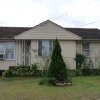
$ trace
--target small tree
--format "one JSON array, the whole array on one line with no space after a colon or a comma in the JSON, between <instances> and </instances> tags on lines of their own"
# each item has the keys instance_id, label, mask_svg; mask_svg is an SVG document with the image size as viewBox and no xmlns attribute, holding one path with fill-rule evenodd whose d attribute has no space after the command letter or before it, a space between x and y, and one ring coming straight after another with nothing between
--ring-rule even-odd
<instances>
[{"instance_id":1,"label":"small tree","mask_svg":"<svg viewBox=\"0 0 100 100\"><path fill-rule=\"evenodd\" d=\"M76 54L76 59L75 57L76 63L76 68L81 68L83 63L84 63L84 62L86 58L83 54Z\"/></svg>"},{"instance_id":2,"label":"small tree","mask_svg":"<svg viewBox=\"0 0 100 100\"><path fill-rule=\"evenodd\" d=\"M56 39L54 43L53 54L52 52L51 60L48 71L48 77L52 77L56 79L58 81L63 82L68 80L68 78L67 71L65 63L61 54L61 48L58 40Z\"/></svg>"}]
</instances>

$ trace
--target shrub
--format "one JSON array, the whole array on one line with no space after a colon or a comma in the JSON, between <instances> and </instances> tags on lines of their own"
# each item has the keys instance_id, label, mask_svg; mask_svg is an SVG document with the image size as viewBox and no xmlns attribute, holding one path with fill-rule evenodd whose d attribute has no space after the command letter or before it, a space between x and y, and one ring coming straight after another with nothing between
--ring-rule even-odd
<instances>
[{"instance_id":1,"label":"shrub","mask_svg":"<svg viewBox=\"0 0 100 100\"><path fill-rule=\"evenodd\" d=\"M56 39L54 43L54 46L53 53L52 53L50 65L48 71L48 77L52 77L56 79L57 80L62 82L67 80L68 79L68 75L65 63L61 54L61 48L58 40Z\"/></svg>"},{"instance_id":2,"label":"shrub","mask_svg":"<svg viewBox=\"0 0 100 100\"><path fill-rule=\"evenodd\" d=\"M30 72L30 67L29 66L21 65L19 66L14 70L16 74L16 76L30 76L29 70Z\"/></svg>"},{"instance_id":3,"label":"shrub","mask_svg":"<svg viewBox=\"0 0 100 100\"><path fill-rule=\"evenodd\" d=\"M82 70L79 68L78 67L75 71L75 75L78 76L82 76Z\"/></svg>"},{"instance_id":4,"label":"shrub","mask_svg":"<svg viewBox=\"0 0 100 100\"><path fill-rule=\"evenodd\" d=\"M95 74L92 72L93 67L93 63L91 59L86 59L86 60L83 67L82 72L84 76L87 76Z\"/></svg>"},{"instance_id":5,"label":"shrub","mask_svg":"<svg viewBox=\"0 0 100 100\"><path fill-rule=\"evenodd\" d=\"M30 70L30 74L33 76L38 76L38 67L40 67L36 64L32 64L32 66Z\"/></svg>"},{"instance_id":6,"label":"shrub","mask_svg":"<svg viewBox=\"0 0 100 100\"><path fill-rule=\"evenodd\" d=\"M75 57L76 63L76 68L81 68L83 63L84 63L84 62L86 58L83 54L76 54L76 59Z\"/></svg>"},{"instance_id":7,"label":"shrub","mask_svg":"<svg viewBox=\"0 0 100 100\"><path fill-rule=\"evenodd\" d=\"M68 76L70 77L74 77L75 75L75 70L68 70Z\"/></svg>"},{"instance_id":8,"label":"shrub","mask_svg":"<svg viewBox=\"0 0 100 100\"><path fill-rule=\"evenodd\" d=\"M3 73L3 76L8 77L13 77L11 76L17 77L15 76L21 77L25 77L36 76L40 76L38 77L42 76L42 71L39 71L38 68L39 66L37 64L33 64L31 68L29 66L21 65L17 67L13 68L9 68L8 70Z\"/></svg>"},{"instance_id":9,"label":"shrub","mask_svg":"<svg viewBox=\"0 0 100 100\"><path fill-rule=\"evenodd\" d=\"M87 67L88 68L83 68L82 70L83 76L89 76L94 74L92 71L92 69L90 69Z\"/></svg>"},{"instance_id":10,"label":"shrub","mask_svg":"<svg viewBox=\"0 0 100 100\"><path fill-rule=\"evenodd\" d=\"M47 78L49 77L44 77L46 78L42 78L39 83L41 85L54 85L52 86L56 85L56 79L51 77Z\"/></svg>"},{"instance_id":11,"label":"shrub","mask_svg":"<svg viewBox=\"0 0 100 100\"><path fill-rule=\"evenodd\" d=\"M14 75L14 74L13 70L9 69L5 71L4 71L2 75L2 76L7 77L13 77Z\"/></svg>"}]
</instances>

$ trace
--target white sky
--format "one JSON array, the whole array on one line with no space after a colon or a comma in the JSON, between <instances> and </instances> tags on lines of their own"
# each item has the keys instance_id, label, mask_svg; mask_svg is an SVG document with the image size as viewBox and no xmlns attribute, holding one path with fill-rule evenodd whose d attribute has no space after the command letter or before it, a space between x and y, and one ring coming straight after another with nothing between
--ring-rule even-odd
<instances>
[{"instance_id":1,"label":"white sky","mask_svg":"<svg viewBox=\"0 0 100 100\"><path fill-rule=\"evenodd\" d=\"M84 27L99 28L100 30L100 0L0 0L0 26L20 26L33 27L33 26L38 24L48 19L49 19L62 26L67 27ZM91 22L96 22L96 23L84 26L81 26L89 23L93 23Z\"/></svg>"}]
</instances>

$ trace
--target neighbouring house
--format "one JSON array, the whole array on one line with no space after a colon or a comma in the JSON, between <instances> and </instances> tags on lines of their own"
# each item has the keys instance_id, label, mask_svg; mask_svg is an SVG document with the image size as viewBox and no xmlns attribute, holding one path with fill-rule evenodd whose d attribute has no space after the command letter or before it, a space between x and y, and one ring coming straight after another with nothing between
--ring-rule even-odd
<instances>
[{"instance_id":1,"label":"neighbouring house","mask_svg":"<svg viewBox=\"0 0 100 100\"><path fill-rule=\"evenodd\" d=\"M47 66L46 63L48 64L49 62L53 47L53 42L56 38L59 40L62 50L62 54L65 62L67 66L71 69L75 69L76 67L76 60L75 62L76 53L81 53L85 55L86 57L91 58L92 61L94 65L94 67L96 67L100 66L99 61L100 63L100 31L99 29L77 28L65 28L58 25L51 21L48 20L34 27L0 27L0 70L5 70L9 68L9 66L28 65L30 66L31 64L38 63L40 66L41 64L41 69L45 66Z\"/></svg>"}]
</instances>

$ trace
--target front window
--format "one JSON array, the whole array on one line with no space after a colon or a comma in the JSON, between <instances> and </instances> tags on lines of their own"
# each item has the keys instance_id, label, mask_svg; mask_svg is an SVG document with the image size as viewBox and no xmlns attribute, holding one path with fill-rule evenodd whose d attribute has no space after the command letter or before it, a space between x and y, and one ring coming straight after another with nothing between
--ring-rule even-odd
<instances>
[{"instance_id":1,"label":"front window","mask_svg":"<svg viewBox=\"0 0 100 100\"><path fill-rule=\"evenodd\" d=\"M16 59L15 58L15 43L11 42L7 42L9 43L0 43L0 54L4 54L5 59L10 60Z\"/></svg>"},{"instance_id":2,"label":"front window","mask_svg":"<svg viewBox=\"0 0 100 100\"><path fill-rule=\"evenodd\" d=\"M6 51L5 49L6 55L6 57L5 55L6 59L10 60L15 59L15 44L13 43L7 43L6 46Z\"/></svg>"},{"instance_id":3,"label":"front window","mask_svg":"<svg viewBox=\"0 0 100 100\"><path fill-rule=\"evenodd\" d=\"M38 43L38 56L50 56L52 52L53 46L53 41L49 40L39 40Z\"/></svg>"},{"instance_id":4,"label":"front window","mask_svg":"<svg viewBox=\"0 0 100 100\"><path fill-rule=\"evenodd\" d=\"M5 52L5 47L4 43L0 43L0 54L4 54Z\"/></svg>"},{"instance_id":5,"label":"front window","mask_svg":"<svg viewBox=\"0 0 100 100\"><path fill-rule=\"evenodd\" d=\"M90 55L90 44L88 43L84 43L82 44L82 48L83 54L87 57L91 56Z\"/></svg>"}]
</instances>

